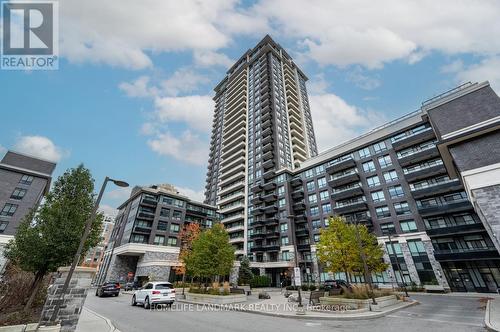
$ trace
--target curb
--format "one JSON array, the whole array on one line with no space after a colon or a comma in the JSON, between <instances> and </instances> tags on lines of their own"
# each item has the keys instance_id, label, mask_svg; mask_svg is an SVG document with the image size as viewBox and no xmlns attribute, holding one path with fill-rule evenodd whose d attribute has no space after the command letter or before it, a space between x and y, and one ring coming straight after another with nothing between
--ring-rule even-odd
<instances>
[{"instance_id":1,"label":"curb","mask_svg":"<svg viewBox=\"0 0 500 332\"><path fill-rule=\"evenodd\" d=\"M104 320L106 320L105 321L109 328L109 332L122 332L117 328L115 327L111 320L106 317L101 315L94 311L86 307L82 308L85 310L86 310L92 314Z\"/></svg>"},{"instance_id":2,"label":"curb","mask_svg":"<svg viewBox=\"0 0 500 332\"><path fill-rule=\"evenodd\" d=\"M487 330L496 332L500 332L500 330L499 330L492 325L491 326L490 319L490 308L491 304L490 304L492 300L488 300L486 306L484 322L485 325Z\"/></svg>"},{"instance_id":3,"label":"curb","mask_svg":"<svg viewBox=\"0 0 500 332\"><path fill-rule=\"evenodd\" d=\"M404 303L396 308L392 308L386 311L380 312L371 312L367 316L366 314L360 315L328 316L316 316L300 315L286 314L267 312L251 310L240 308L236 308L232 310L236 312L241 312L251 314L255 314L267 316L272 316L282 318L296 319L307 320L336 320L340 321L351 320L362 320L373 319L383 317L398 310L406 308L420 303L417 301L413 301L411 302ZM176 300L176 302L186 303L198 305L206 305L206 303L185 301L183 300ZM224 307L224 305L212 304L215 308L219 308Z\"/></svg>"}]
</instances>

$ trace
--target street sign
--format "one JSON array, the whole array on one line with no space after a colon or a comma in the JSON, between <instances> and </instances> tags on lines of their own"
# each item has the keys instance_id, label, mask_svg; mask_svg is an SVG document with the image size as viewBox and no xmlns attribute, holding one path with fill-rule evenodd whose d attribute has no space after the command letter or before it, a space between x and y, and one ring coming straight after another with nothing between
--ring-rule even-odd
<instances>
[{"instance_id":1,"label":"street sign","mask_svg":"<svg viewBox=\"0 0 500 332\"><path fill-rule=\"evenodd\" d=\"M299 267L295 267L294 270L294 280L295 286L301 287L301 276L300 269Z\"/></svg>"}]
</instances>

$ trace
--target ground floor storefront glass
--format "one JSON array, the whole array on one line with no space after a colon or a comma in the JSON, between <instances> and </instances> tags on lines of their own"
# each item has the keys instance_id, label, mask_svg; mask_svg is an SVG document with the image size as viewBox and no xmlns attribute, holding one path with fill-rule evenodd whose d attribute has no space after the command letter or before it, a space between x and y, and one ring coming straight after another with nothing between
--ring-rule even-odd
<instances>
[{"instance_id":1,"label":"ground floor storefront glass","mask_svg":"<svg viewBox=\"0 0 500 332\"><path fill-rule=\"evenodd\" d=\"M485 260L483 261L449 262L440 262L443 270L452 291L461 292L496 292L500 286L500 260Z\"/></svg>"}]
</instances>

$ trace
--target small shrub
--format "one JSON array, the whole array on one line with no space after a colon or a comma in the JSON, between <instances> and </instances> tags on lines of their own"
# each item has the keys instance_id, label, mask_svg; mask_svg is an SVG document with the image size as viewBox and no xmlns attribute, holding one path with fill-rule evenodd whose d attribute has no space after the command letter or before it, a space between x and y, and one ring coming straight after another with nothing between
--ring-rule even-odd
<instances>
[{"instance_id":1,"label":"small shrub","mask_svg":"<svg viewBox=\"0 0 500 332\"><path fill-rule=\"evenodd\" d=\"M263 275L264 276L254 276L250 283L250 284L252 288L265 287L269 287L271 283L271 279L267 276Z\"/></svg>"},{"instance_id":2,"label":"small shrub","mask_svg":"<svg viewBox=\"0 0 500 332\"><path fill-rule=\"evenodd\" d=\"M260 299L269 299L271 298L269 294L267 292L261 291L263 292L259 292L258 297Z\"/></svg>"},{"instance_id":3,"label":"small shrub","mask_svg":"<svg viewBox=\"0 0 500 332\"><path fill-rule=\"evenodd\" d=\"M318 288L314 285L310 285L309 289L310 291L314 291Z\"/></svg>"},{"instance_id":4,"label":"small shrub","mask_svg":"<svg viewBox=\"0 0 500 332\"><path fill-rule=\"evenodd\" d=\"M290 290L297 290L297 288L298 287L294 286L290 285L292 286L288 286L287 285L286 290L292 291Z\"/></svg>"},{"instance_id":5,"label":"small shrub","mask_svg":"<svg viewBox=\"0 0 500 332\"><path fill-rule=\"evenodd\" d=\"M307 285L302 285L301 288L302 291L308 291L309 290L309 286Z\"/></svg>"}]
</instances>

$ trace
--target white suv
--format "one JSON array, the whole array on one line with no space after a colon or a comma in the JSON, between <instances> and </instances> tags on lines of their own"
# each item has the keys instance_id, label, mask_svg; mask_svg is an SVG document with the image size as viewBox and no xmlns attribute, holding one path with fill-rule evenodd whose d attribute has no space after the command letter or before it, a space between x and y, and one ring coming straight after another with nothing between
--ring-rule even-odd
<instances>
[{"instance_id":1,"label":"white suv","mask_svg":"<svg viewBox=\"0 0 500 332\"><path fill-rule=\"evenodd\" d=\"M138 304L143 304L145 309L149 309L152 305L163 304L171 305L175 300L175 290L172 284L168 282L149 282L134 293L132 297L131 305L134 306Z\"/></svg>"}]
</instances>

